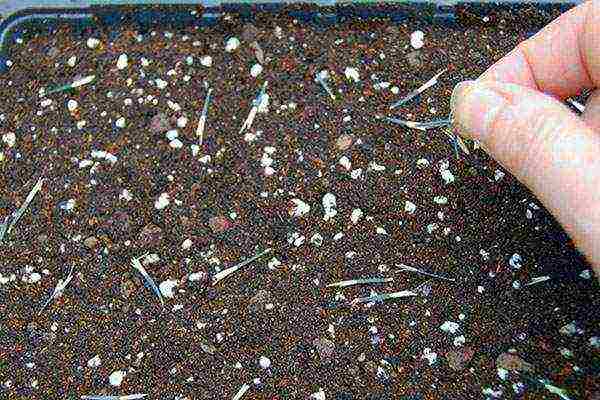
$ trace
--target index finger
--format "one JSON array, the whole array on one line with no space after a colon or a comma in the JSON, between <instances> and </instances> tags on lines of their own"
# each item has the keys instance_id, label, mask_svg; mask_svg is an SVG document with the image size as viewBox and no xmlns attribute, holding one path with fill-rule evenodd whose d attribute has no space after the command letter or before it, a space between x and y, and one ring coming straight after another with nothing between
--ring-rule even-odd
<instances>
[{"instance_id":1,"label":"index finger","mask_svg":"<svg viewBox=\"0 0 600 400\"><path fill-rule=\"evenodd\" d=\"M589 0L573 8L560 16L532 37L522 42L514 49L484 72L478 80L493 80L521 85L550 94L562 99L578 94L583 88L592 88L600 86L600 0Z\"/></svg>"}]
</instances>

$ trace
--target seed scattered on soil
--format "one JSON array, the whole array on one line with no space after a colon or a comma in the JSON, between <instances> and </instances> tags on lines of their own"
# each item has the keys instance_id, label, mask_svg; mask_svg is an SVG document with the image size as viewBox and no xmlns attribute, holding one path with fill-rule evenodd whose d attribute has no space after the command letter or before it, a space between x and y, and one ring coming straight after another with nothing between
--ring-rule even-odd
<instances>
[{"instance_id":1,"label":"seed scattered on soil","mask_svg":"<svg viewBox=\"0 0 600 400\"><path fill-rule=\"evenodd\" d=\"M448 122L450 94L456 82L476 78L502 56L559 15L559 7L477 10L467 4L457 7L457 27L412 18L342 21L327 27L304 22L296 4L275 15L256 9L251 14L223 13L217 25L163 26L139 30L114 24L109 30L53 26L51 35L23 32L6 50L11 66L0 78L4 93L0 103L0 292L3 296L1 348L0 389L1 398L36 399L52 393L68 398L135 399L215 399L318 399L561 398L594 398L593 373L600 344L598 284L590 266L561 227L535 197L473 141L458 138ZM571 99L585 105L587 93Z\"/></svg>"}]
</instances>

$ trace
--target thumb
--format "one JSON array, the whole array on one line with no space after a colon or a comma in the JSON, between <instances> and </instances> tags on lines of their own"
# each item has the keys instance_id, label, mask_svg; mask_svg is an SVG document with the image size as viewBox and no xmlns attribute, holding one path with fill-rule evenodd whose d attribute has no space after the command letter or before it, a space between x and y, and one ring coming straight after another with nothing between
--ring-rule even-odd
<instances>
[{"instance_id":1,"label":"thumb","mask_svg":"<svg viewBox=\"0 0 600 400\"><path fill-rule=\"evenodd\" d=\"M545 94L523 86L492 81L467 81L457 85L452 93L451 105L456 125L461 135L481 141L488 152L523 183L531 189L550 212L555 216L600 275L600 222L600 135L559 101Z\"/></svg>"},{"instance_id":2,"label":"thumb","mask_svg":"<svg viewBox=\"0 0 600 400\"><path fill-rule=\"evenodd\" d=\"M581 117L590 127L600 133L600 89L595 89L590 95L585 105L585 109Z\"/></svg>"}]
</instances>

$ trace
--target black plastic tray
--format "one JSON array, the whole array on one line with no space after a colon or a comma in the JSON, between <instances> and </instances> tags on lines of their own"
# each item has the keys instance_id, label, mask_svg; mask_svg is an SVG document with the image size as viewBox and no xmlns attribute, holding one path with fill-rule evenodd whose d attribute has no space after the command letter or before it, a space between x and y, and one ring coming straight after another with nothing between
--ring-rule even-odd
<instances>
[{"instance_id":1,"label":"black plastic tray","mask_svg":"<svg viewBox=\"0 0 600 400\"><path fill-rule=\"evenodd\" d=\"M410 16L427 19L431 23L456 24L456 10L460 7L468 6L470 10L482 12L501 7L511 7L517 11L520 6L557 7L566 10L584 1L582 0L505 0L492 2L477 0L456 1L450 0L439 1L417 0L408 1L400 0L315 0L311 1L273 0L130 0L0 0L0 71L6 70L7 50L13 40L19 37L23 31L34 25L38 29L42 28L49 32L58 23L69 23L80 29L100 24L107 26L124 23L135 24L141 29L147 29L159 25L213 25L218 23L221 16L228 11L238 13L243 19L252 20L255 12L286 12L302 22L329 25L357 18L366 19L374 17L389 19L391 23L399 23Z\"/></svg>"}]
</instances>

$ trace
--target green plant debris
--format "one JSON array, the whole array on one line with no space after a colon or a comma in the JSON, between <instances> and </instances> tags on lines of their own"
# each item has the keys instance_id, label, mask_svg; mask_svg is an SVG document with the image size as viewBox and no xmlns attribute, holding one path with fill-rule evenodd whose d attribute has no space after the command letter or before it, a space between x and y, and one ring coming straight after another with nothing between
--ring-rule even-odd
<instances>
[{"instance_id":1,"label":"green plant debris","mask_svg":"<svg viewBox=\"0 0 600 400\"><path fill-rule=\"evenodd\" d=\"M243 384L240 388L238 392L236 394L232 399L233 400L240 400L244 395L250 388L250 385L246 384Z\"/></svg>"},{"instance_id":2,"label":"green plant debris","mask_svg":"<svg viewBox=\"0 0 600 400\"><path fill-rule=\"evenodd\" d=\"M239 132L240 135L246 130L250 129L256 116L256 115L266 93L266 89L269 81L265 81L263 84L261 89L259 93L252 103L252 107L246 119Z\"/></svg>"},{"instance_id":3,"label":"green plant debris","mask_svg":"<svg viewBox=\"0 0 600 400\"><path fill-rule=\"evenodd\" d=\"M206 95L201 116L200 116L196 132L196 136L198 137L199 145L203 145L203 140L205 128L206 121L211 100L212 88L209 88Z\"/></svg>"},{"instance_id":4,"label":"green plant debris","mask_svg":"<svg viewBox=\"0 0 600 400\"><path fill-rule=\"evenodd\" d=\"M83 86L92 82L95 80L95 75L91 75L74 81L72 83L56 87L48 90L45 94L46 95L70 90Z\"/></svg>"},{"instance_id":5,"label":"green plant debris","mask_svg":"<svg viewBox=\"0 0 600 400\"><path fill-rule=\"evenodd\" d=\"M571 400L571 398L567 395L566 390L553 385L549 380L545 379L538 379L538 383L539 381L545 388L547 390L551 393L558 395L560 399L565 400Z\"/></svg>"},{"instance_id":6,"label":"green plant debris","mask_svg":"<svg viewBox=\"0 0 600 400\"><path fill-rule=\"evenodd\" d=\"M85 395L81 396L81 400L136 400L141 399L147 396L147 394L132 394L130 395L125 395L121 396L115 395Z\"/></svg>"},{"instance_id":7,"label":"green plant debris","mask_svg":"<svg viewBox=\"0 0 600 400\"><path fill-rule=\"evenodd\" d=\"M327 285L327 287L345 287L354 285L369 284L383 283L392 282L394 278L367 278L363 279L359 279L347 280L341 281Z\"/></svg>"},{"instance_id":8,"label":"green plant debris","mask_svg":"<svg viewBox=\"0 0 600 400\"><path fill-rule=\"evenodd\" d=\"M426 122L419 122L403 120L397 118L387 117L386 116L385 120L392 123L403 126L413 129L424 131L429 129L433 129L450 125L451 121L447 119L443 119Z\"/></svg>"},{"instance_id":9,"label":"green plant debris","mask_svg":"<svg viewBox=\"0 0 600 400\"><path fill-rule=\"evenodd\" d=\"M234 273L241 268L247 265L265 255L273 250L269 248L262 252L229 268L223 270L216 274L213 278L213 285L216 285L220 281L230 275Z\"/></svg>"},{"instance_id":10,"label":"green plant debris","mask_svg":"<svg viewBox=\"0 0 600 400\"><path fill-rule=\"evenodd\" d=\"M359 304L360 303L381 302L392 299L396 299L400 298L417 296L416 292L409 290L402 291L382 294L378 294L366 297L357 298L351 301L351 305Z\"/></svg>"},{"instance_id":11,"label":"green plant debris","mask_svg":"<svg viewBox=\"0 0 600 400\"><path fill-rule=\"evenodd\" d=\"M38 314L41 314L44 309L54 300L62 296L65 289L71 281L73 277L74 266L72 265L69 273L65 280L60 279L55 288L52 294L48 300L44 303Z\"/></svg>"},{"instance_id":12,"label":"green plant debris","mask_svg":"<svg viewBox=\"0 0 600 400\"><path fill-rule=\"evenodd\" d=\"M328 85L326 81L329 76L329 74L325 70L316 74L315 80L319 83L328 94L332 100L336 100L336 97L332 90Z\"/></svg>"},{"instance_id":13,"label":"green plant debris","mask_svg":"<svg viewBox=\"0 0 600 400\"><path fill-rule=\"evenodd\" d=\"M550 276L541 276L539 277L535 277L531 279L531 281L525 284L524 285L524 286L528 286L547 281L551 279Z\"/></svg>"},{"instance_id":14,"label":"green plant debris","mask_svg":"<svg viewBox=\"0 0 600 400\"><path fill-rule=\"evenodd\" d=\"M158 287L145 269L141 264L140 259L146 257L147 253L142 256L137 258L133 258L131 261L132 267L138 271L142 276L147 283L158 298L162 306L164 307L164 301L161 293Z\"/></svg>"},{"instance_id":15,"label":"green plant debris","mask_svg":"<svg viewBox=\"0 0 600 400\"><path fill-rule=\"evenodd\" d=\"M453 278L451 278L435 274L413 267L404 264L398 264L399 270L395 271L397 272L404 272L402 271L418 273L419 274L436 278L454 282L456 280Z\"/></svg>"},{"instance_id":16,"label":"green plant debris","mask_svg":"<svg viewBox=\"0 0 600 400\"><path fill-rule=\"evenodd\" d=\"M437 84L438 83L438 79L443 73L447 71L447 69L445 69L440 72L433 76L433 77L418 88L410 92L403 98L390 106L390 110L401 106L408 102L429 88Z\"/></svg>"},{"instance_id":17,"label":"green plant debris","mask_svg":"<svg viewBox=\"0 0 600 400\"><path fill-rule=\"evenodd\" d=\"M44 182L44 178L40 178L32 189L19 209L15 213L12 222L8 223L8 216L7 218L0 228L0 241L2 241L5 235L9 234L25 212L36 195L41 189Z\"/></svg>"}]
</instances>

